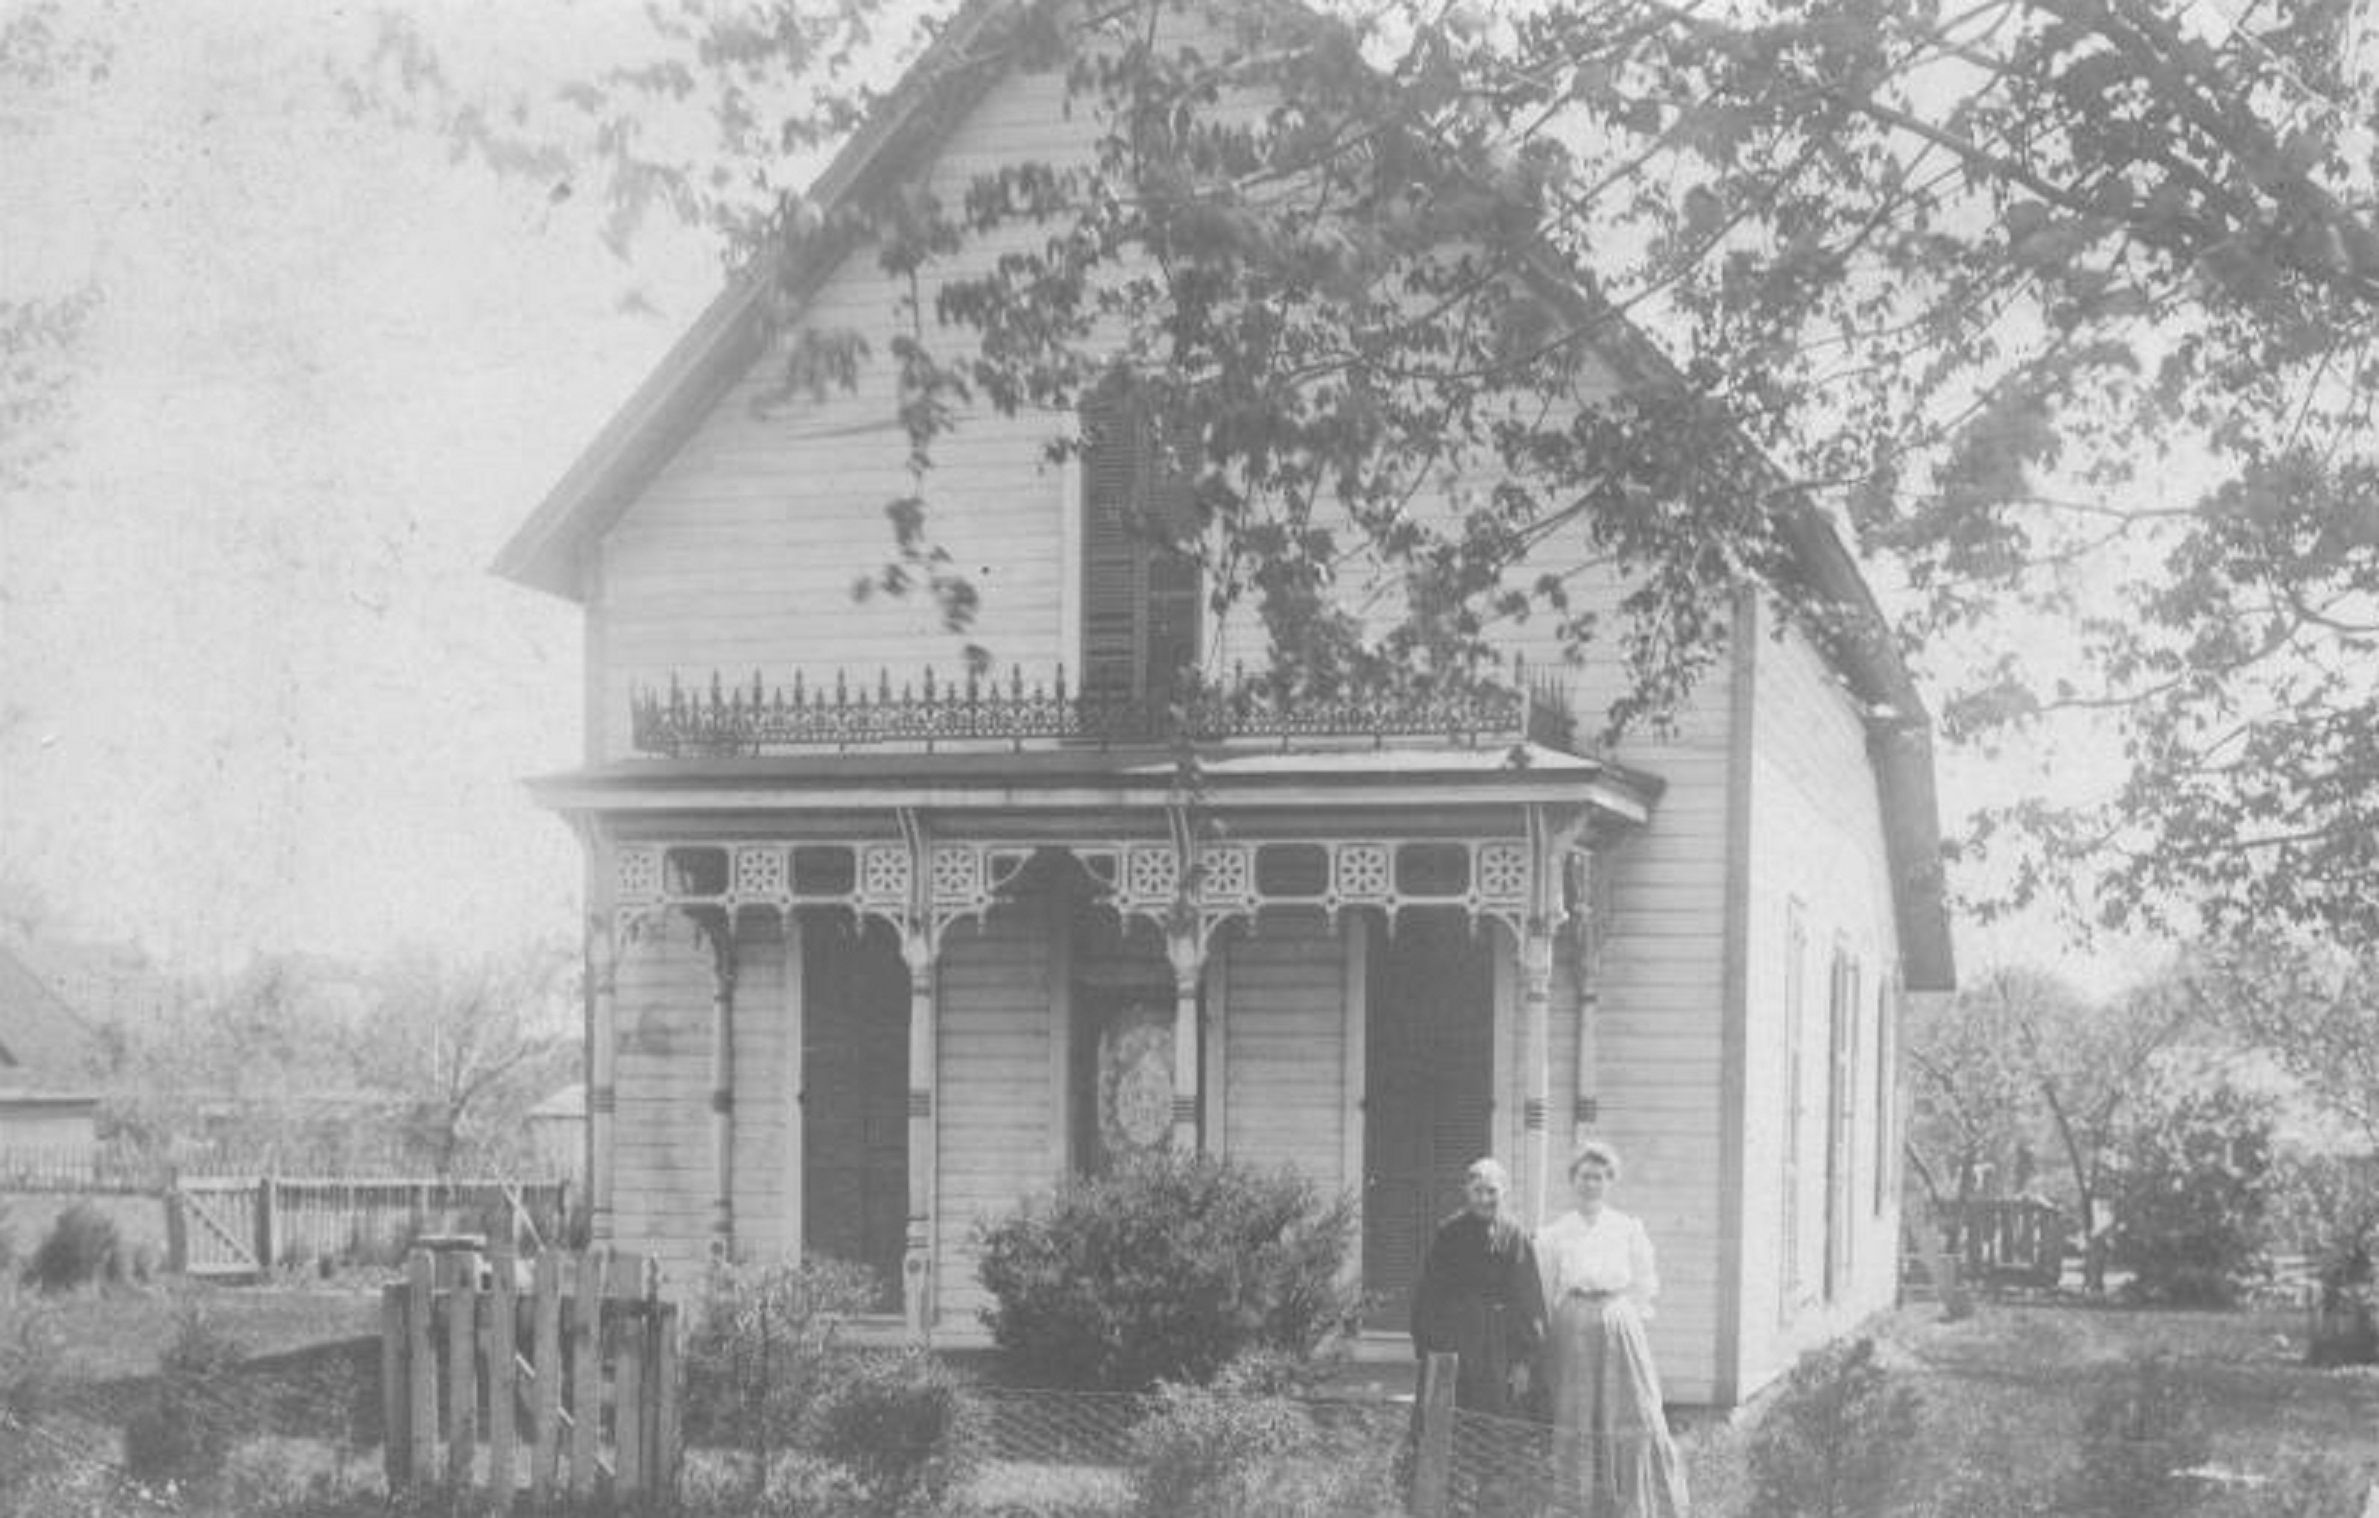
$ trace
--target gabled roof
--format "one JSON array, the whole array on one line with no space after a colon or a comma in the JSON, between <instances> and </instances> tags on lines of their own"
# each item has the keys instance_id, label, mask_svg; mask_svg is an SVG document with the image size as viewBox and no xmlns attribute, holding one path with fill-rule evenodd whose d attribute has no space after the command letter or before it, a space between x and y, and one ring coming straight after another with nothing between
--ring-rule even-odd
<instances>
[{"instance_id":1,"label":"gabled roof","mask_svg":"<svg viewBox=\"0 0 2379 1518\"><path fill-rule=\"evenodd\" d=\"M491 567L496 574L575 600L585 598L581 555L617 518L758 356L768 335L772 307L806 300L853 246L842 211L869 203L941 142L949 129L1005 71L1004 26L1021 8L1012 0L969 0L833 159L810 189L828 231L784 279L768 268L737 272L602 429L498 554Z\"/></svg>"},{"instance_id":2,"label":"gabled roof","mask_svg":"<svg viewBox=\"0 0 2379 1518\"><path fill-rule=\"evenodd\" d=\"M96 1032L9 947L0 944L0 1089L12 1092L81 1093L91 1087L100 1047Z\"/></svg>"},{"instance_id":3,"label":"gabled roof","mask_svg":"<svg viewBox=\"0 0 2379 1518\"><path fill-rule=\"evenodd\" d=\"M575 600L584 600L586 555L761 353L774 311L803 302L855 246L850 236L827 234L773 291L767 270L735 275L508 541L491 566L498 575ZM1931 748L1930 718L1869 587L1827 516L1803 500L1785 506L1779 525L1798 574L1839 616L1820 636L1827 654L1866 715L1881 796L1890 869L1899 896L1903 979L1911 990L1949 990L1955 985ZM969 0L811 187L829 229L851 224L840 213L885 193L932 151L1010 65L1009 24L1027 8L1018 0ZM1544 289L1611 334L1605 354L1635 378L1675 378L1674 366L1644 334L1549 261L1537 271ZM1271 5L1288 22L1313 19L1295 0L1249 0Z\"/></svg>"}]
</instances>

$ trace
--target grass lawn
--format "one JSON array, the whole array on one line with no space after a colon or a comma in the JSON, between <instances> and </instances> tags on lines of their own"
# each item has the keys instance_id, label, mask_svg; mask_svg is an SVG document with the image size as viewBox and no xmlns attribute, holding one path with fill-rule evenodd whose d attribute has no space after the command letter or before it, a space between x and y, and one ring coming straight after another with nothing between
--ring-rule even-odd
<instances>
[{"instance_id":1,"label":"grass lawn","mask_svg":"<svg viewBox=\"0 0 2379 1518\"><path fill-rule=\"evenodd\" d=\"M219 1286L178 1281L146 1287L91 1289L45 1296L22 1292L0 1295L0 1329L13 1341L15 1328L29 1318L45 1321L62 1351L57 1373L74 1382L110 1382L151 1376L158 1370L160 1355L174 1337L185 1310L197 1309L210 1325L236 1343L246 1358L264 1358L379 1332L380 1297L377 1282L328 1283L317 1286Z\"/></svg>"},{"instance_id":2,"label":"grass lawn","mask_svg":"<svg viewBox=\"0 0 2379 1518\"><path fill-rule=\"evenodd\" d=\"M1920 1399L1922 1434L1896 1454L1908 1477L1910 1511L1946 1518L2003 1518L2061 1511L2055 1496L2076 1465L2087 1411L2134 1386L2141 1356L2161 1356L2204 1438L2203 1463L2249 1480L2286 1480L2319 1466L2306 1498L2283 1497L2282 1486L2205 1486L2206 1499L2180 1514L2298 1518L2359 1513L2362 1492L2379 1479L2379 1367L2308 1368L2302 1313L2268 1308L2227 1312L2150 1311L2063 1301L1983 1304L1973 1318L1952 1324L1931 1304L1907 1307L1869 1326L1893 1385L1909 1388ZM59 1377L83 1393L68 1402L118 1426L191 1306L238 1345L249 1363L212 1393L250 1436L308 1437L370 1467L377 1438L376 1353L353 1353L379 1330L377 1282L360 1279L338 1283L249 1287L164 1286L39 1298L0 1289L0 1357L30 1318L60 1347ZM1772 1390L1733 1417L1687 1415L1680 1420L1700 1518L1762 1518L1749 1486L1748 1452L1761 1418L1774 1416L1779 1393Z\"/></svg>"},{"instance_id":3,"label":"grass lawn","mask_svg":"<svg viewBox=\"0 0 2379 1518\"><path fill-rule=\"evenodd\" d=\"M1917 1492L1990 1491L1950 1510L1989 1513L2056 1510L2025 1504L2025 1493L2041 1498L2073 1471L2091 1407L2123 1406L2143 1356L2161 1356L2189 1424L2202 1431L2207 1511L2244 1511L2221 1502L2269 1501L2259 1512L2358 1514L2362 1491L2379 1479L2379 1367L2310 1368L2304 1363L2306 1322L2301 1311L2271 1308L2218 1312L2147 1310L2062 1300L2037 1303L1983 1303L1973 1318L1949 1323L1937 1305L1912 1305L1871 1326L1893 1385L1913 1389L1920 1401L1923 1433L1904 1456ZM1750 1518L1756 1512L1745 1467L1750 1427L1773 1408L1773 1391L1728 1423L1688 1424L1687 1439L1701 1518ZM2316 1464L2323 1493L2354 1492L2349 1505L2292 1507L2279 1490Z\"/></svg>"}]
</instances>

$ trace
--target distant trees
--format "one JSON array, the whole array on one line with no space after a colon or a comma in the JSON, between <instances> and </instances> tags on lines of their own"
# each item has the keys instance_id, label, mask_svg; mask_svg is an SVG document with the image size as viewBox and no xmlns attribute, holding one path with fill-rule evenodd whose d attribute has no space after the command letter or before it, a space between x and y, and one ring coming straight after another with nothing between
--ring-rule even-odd
<instances>
[{"instance_id":1,"label":"distant trees","mask_svg":"<svg viewBox=\"0 0 2379 1518\"><path fill-rule=\"evenodd\" d=\"M404 1147L447 1174L464 1158L517 1160L526 1110L577 1071L581 1051L576 1018L578 957L562 946L532 945L462 959L415 947L380 965L373 978L373 1014L352 1033L346 1054L357 1074L379 1072L378 1085L399 1099Z\"/></svg>"},{"instance_id":2,"label":"distant trees","mask_svg":"<svg viewBox=\"0 0 2379 1518\"><path fill-rule=\"evenodd\" d=\"M1946 1009L1911 1022L1908 1058L1915 1092L1909 1147L1913 1168L1936 1206L1972 1198L1986 1169L2021 1187L2043 1151L2062 1161L2060 1189L2073 1206L2084 1245L2085 1282L2092 1291L2104 1289L2106 1264L2101 1215L2116 1146L2134 1128L2136 1109L2153 1096L2158 1065L2203 1027L2196 1003L2159 984L2095 1006L2050 974L2019 968L1988 971L1971 981Z\"/></svg>"},{"instance_id":3,"label":"distant trees","mask_svg":"<svg viewBox=\"0 0 2379 1518\"><path fill-rule=\"evenodd\" d=\"M258 960L221 986L188 990L162 1018L109 1030L118 1055L108 1112L121 1133L152 1146L204 1143L262 1162L405 1164L438 1175L523 1161L526 1109L575 1075L579 1061L575 957L565 946L525 945L501 950L461 954L414 945L365 968L321 956L283 955Z\"/></svg>"}]
</instances>

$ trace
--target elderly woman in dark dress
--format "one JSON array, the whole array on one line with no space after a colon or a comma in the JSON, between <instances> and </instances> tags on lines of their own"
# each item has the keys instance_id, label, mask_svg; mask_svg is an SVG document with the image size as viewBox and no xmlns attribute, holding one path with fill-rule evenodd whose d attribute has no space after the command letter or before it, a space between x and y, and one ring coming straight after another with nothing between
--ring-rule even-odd
<instances>
[{"instance_id":1,"label":"elderly woman in dark dress","mask_svg":"<svg viewBox=\"0 0 2379 1518\"><path fill-rule=\"evenodd\" d=\"M1459 1357L1455 1399L1457 1408L1490 1415L1519 1415L1544 1333L1544 1300L1529 1232L1502 1211L1509 1178L1500 1163L1487 1157L1472 1163L1465 1176L1465 1206L1438 1225L1426 1254L1412 1304L1411 1333L1417 1357L1450 1351Z\"/></svg>"}]
</instances>

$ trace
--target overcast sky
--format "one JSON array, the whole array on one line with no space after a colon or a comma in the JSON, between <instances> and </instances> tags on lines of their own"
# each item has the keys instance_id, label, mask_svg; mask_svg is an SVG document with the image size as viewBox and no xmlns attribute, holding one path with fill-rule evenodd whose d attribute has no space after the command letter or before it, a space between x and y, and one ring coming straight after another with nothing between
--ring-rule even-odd
<instances>
[{"instance_id":1,"label":"overcast sky","mask_svg":"<svg viewBox=\"0 0 2379 1518\"><path fill-rule=\"evenodd\" d=\"M401 9L488 78L557 79L620 50L636 15L630 0L485 0L347 8L284 0L63 0L65 13L114 39L105 78L64 89L0 145L0 296L96 289L101 297L76 360L73 415L43 486L0 507L0 864L55 905L54 931L139 942L193 968L235 964L253 950L312 948L361 956L405 938L490 946L573 930L579 894L575 841L521 793L519 778L576 762L579 639L574 607L486 574L494 550L716 288L716 262L692 237L647 237L625 264L604 249L589 208L445 159L437 143L349 115L322 60L366 47L376 10ZM1943 811L2033 786L2041 755L1947 765ZM1961 931L1964 962L2055 950L2037 926L2010 940ZM2104 955L2069 961L2086 980L2108 981Z\"/></svg>"}]
</instances>

